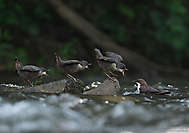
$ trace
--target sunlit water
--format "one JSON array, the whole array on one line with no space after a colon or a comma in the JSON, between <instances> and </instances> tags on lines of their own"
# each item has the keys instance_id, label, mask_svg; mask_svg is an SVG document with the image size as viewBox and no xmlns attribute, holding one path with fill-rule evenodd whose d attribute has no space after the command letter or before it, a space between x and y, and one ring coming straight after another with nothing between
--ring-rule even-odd
<instances>
[{"instance_id":1,"label":"sunlit water","mask_svg":"<svg viewBox=\"0 0 189 133\"><path fill-rule=\"evenodd\" d=\"M124 97L130 96L138 100L138 102L134 102L133 100L128 100L116 103L109 101L87 98L81 98L81 96L76 96L68 94L54 95L34 94L12 93L6 94L8 93L1 94L0 101L0 132L5 133L12 133L10 132L18 133L22 132L41 133L39 132L46 133L50 132L55 133L61 132L72 133L125 133L156 133L165 132L170 133L175 132L189 132L189 88L184 85L178 88L172 85L156 83L155 86L162 89L170 90L172 93L168 95L149 95L139 94L134 91L130 92L126 90L130 87L127 86L121 87L128 92L123 93ZM101 82L96 82L89 85L91 87L97 87ZM22 87L9 84L9 88L11 86L21 90ZM8 84L0 84L3 86L7 86ZM90 88L88 86L84 89Z\"/></svg>"}]
</instances>

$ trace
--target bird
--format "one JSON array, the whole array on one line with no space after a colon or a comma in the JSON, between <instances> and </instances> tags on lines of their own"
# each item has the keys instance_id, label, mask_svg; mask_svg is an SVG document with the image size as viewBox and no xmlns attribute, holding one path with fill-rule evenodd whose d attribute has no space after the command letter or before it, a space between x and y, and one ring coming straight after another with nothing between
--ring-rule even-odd
<instances>
[{"instance_id":1,"label":"bird","mask_svg":"<svg viewBox=\"0 0 189 133\"><path fill-rule=\"evenodd\" d=\"M113 58L118 62L123 62L123 60L122 56L113 52L105 52L105 56L112 58Z\"/></svg>"},{"instance_id":2,"label":"bird","mask_svg":"<svg viewBox=\"0 0 189 133\"><path fill-rule=\"evenodd\" d=\"M58 56L55 52L56 63L57 67L66 75L66 77L73 79L76 82L79 80L77 79L73 76L71 75L78 72L79 72L83 70L88 69L91 64L84 60L81 61L77 60L62 60L60 56Z\"/></svg>"},{"instance_id":3,"label":"bird","mask_svg":"<svg viewBox=\"0 0 189 133\"><path fill-rule=\"evenodd\" d=\"M15 58L15 63L17 74L26 82L31 86L33 86L31 82L31 80L37 79L38 78L42 76L48 76L47 71L48 70L42 67L38 67L33 65L23 65L21 61L16 57Z\"/></svg>"},{"instance_id":4,"label":"bird","mask_svg":"<svg viewBox=\"0 0 189 133\"><path fill-rule=\"evenodd\" d=\"M97 62L99 66L104 72L105 75L113 81L114 81L112 77L106 73L110 72L109 73L113 76L116 77L114 76L118 76L112 72L118 72L122 73L123 77L124 76L127 70L128 70L125 65L122 61L123 61L123 58L119 55L115 53L111 52L105 52L105 56L103 55L99 49L96 48L94 49L95 53Z\"/></svg>"},{"instance_id":5,"label":"bird","mask_svg":"<svg viewBox=\"0 0 189 133\"><path fill-rule=\"evenodd\" d=\"M135 83L135 87L137 87L137 91L140 93L144 93L149 94L150 93L162 95L166 94L170 94L170 92L166 90L162 90L155 88L152 87L148 85L146 81L143 79L139 79L132 81Z\"/></svg>"}]
</instances>

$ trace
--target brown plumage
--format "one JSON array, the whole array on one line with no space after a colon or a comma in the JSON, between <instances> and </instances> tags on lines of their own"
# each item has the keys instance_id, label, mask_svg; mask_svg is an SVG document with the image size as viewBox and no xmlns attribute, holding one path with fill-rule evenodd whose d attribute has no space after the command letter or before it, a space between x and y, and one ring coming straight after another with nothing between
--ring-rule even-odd
<instances>
[{"instance_id":1,"label":"brown plumage","mask_svg":"<svg viewBox=\"0 0 189 133\"><path fill-rule=\"evenodd\" d=\"M71 78L75 81L79 80L77 79L73 76L71 75L78 72L79 72L83 70L88 69L89 65L92 65L90 64L86 61L82 60L84 61L74 60L65 60L67 61L62 60L60 56L57 56L55 52L56 62L56 64L59 69L69 78Z\"/></svg>"},{"instance_id":2,"label":"brown plumage","mask_svg":"<svg viewBox=\"0 0 189 133\"><path fill-rule=\"evenodd\" d=\"M126 70L127 72L127 69L125 65L125 64L122 63L123 60L121 56L115 53L111 52L105 52L105 55L107 56L105 56L101 53L99 49L96 48L94 49L95 53L97 62L99 66L104 72L106 76L112 80L113 80L112 77L107 74L108 72L113 76L117 76L112 72L121 72L124 77Z\"/></svg>"},{"instance_id":3,"label":"brown plumage","mask_svg":"<svg viewBox=\"0 0 189 133\"><path fill-rule=\"evenodd\" d=\"M15 60L16 69L19 76L26 82L31 86L33 86L31 82L31 80L37 79L38 77L43 76L48 76L47 71L45 68L41 68L33 65L23 65L21 61L16 57Z\"/></svg>"},{"instance_id":4,"label":"brown plumage","mask_svg":"<svg viewBox=\"0 0 189 133\"><path fill-rule=\"evenodd\" d=\"M137 83L135 84L137 88L140 93L152 93L161 95L165 94L169 94L170 92L166 90L162 90L155 88L152 87L148 85L146 81L143 79L138 79L134 81L133 82Z\"/></svg>"},{"instance_id":5,"label":"brown plumage","mask_svg":"<svg viewBox=\"0 0 189 133\"><path fill-rule=\"evenodd\" d=\"M105 56L113 58L118 62L123 62L123 57L122 59L121 55L118 54L113 52L105 52Z\"/></svg>"}]
</instances>

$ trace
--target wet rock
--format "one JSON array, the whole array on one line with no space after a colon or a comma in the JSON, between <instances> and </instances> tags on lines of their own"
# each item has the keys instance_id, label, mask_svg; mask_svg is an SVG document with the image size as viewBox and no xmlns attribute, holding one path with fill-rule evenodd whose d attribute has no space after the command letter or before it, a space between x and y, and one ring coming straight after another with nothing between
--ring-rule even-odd
<instances>
[{"instance_id":1,"label":"wet rock","mask_svg":"<svg viewBox=\"0 0 189 133\"><path fill-rule=\"evenodd\" d=\"M115 95L119 95L120 93L120 88L119 81L116 79L114 79L114 81L109 80L105 80L104 82L94 89L84 92L83 94L90 95L107 95L105 96L111 95L109 96Z\"/></svg>"},{"instance_id":2,"label":"wet rock","mask_svg":"<svg viewBox=\"0 0 189 133\"><path fill-rule=\"evenodd\" d=\"M64 80L58 80L60 81L56 81L45 84L39 85L32 87L24 88L22 91L22 92L31 93L39 92L44 93L58 93L56 94L64 92L66 87L66 82L68 81Z\"/></svg>"},{"instance_id":3,"label":"wet rock","mask_svg":"<svg viewBox=\"0 0 189 133\"><path fill-rule=\"evenodd\" d=\"M69 80L67 80L64 92L67 93L75 94L79 94L83 93L84 87L84 83L80 80L77 81L79 82L76 82L71 79Z\"/></svg>"},{"instance_id":4,"label":"wet rock","mask_svg":"<svg viewBox=\"0 0 189 133\"><path fill-rule=\"evenodd\" d=\"M84 88L83 82L79 80L78 82L73 81L75 80L70 79L66 80L63 80L51 82L50 83L37 86L28 88L26 88L22 91L26 92L29 91L29 92L33 91L31 92L37 92L50 93L54 93L52 94L57 93L57 94L64 93L79 94L81 94L83 92L83 88Z\"/></svg>"},{"instance_id":5,"label":"wet rock","mask_svg":"<svg viewBox=\"0 0 189 133\"><path fill-rule=\"evenodd\" d=\"M75 80L69 79L68 80L64 80L54 81L49 83L38 85L32 87L22 88L17 88L9 86L10 87L4 86L0 86L0 93L18 92L29 93L37 93L54 94L69 93L74 94L78 94L97 95L102 95L111 96L120 94L120 88L119 81L116 79L113 80L115 81L108 80L106 80L102 83L97 85L92 84L92 89L84 92L84 89L85 87L83 82L79 80L78 82L73 81Z\"/></svg>"},{"instance_id":6,"label":"wet rock","mask_svg":"<svg viewBox=\"0 0 189 133\"><path fill-rule=\"evenodd\" d=\"M80 81L76 82L71 79L67 79L69 80L61 80L52 82L45 84L35 86L31 87L23 88L18 88L3 86L0 87L0 93L19 92L30 93L40 93L55 94L68 93L77 94L81 94L83 91L84 85L82 81Z\"/></svg>"}]
</instances>

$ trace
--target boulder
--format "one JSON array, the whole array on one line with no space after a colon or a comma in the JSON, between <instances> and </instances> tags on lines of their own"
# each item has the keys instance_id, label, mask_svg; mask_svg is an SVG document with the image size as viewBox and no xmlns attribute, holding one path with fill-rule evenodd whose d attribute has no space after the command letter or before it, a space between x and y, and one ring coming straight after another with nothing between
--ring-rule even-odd
<instances>
[{"instance_id":1,"label":"boulder","mask_svg":"<svg viewBox=\"0 0 189 133\"><path fill-rule=\"evenodd\" d=\"M40 93L55 94L68 93L77 94L81 94L83 91L84 86L82 81L75 82L71 79L67 80L62 80L54 81L49 83L38 85L31 87L21 88L11 87L7 85L8 86L2 85L1 84L0 91L2 93L16 92L31 93Z\"/></svg>"},{"instance_id":2,"label":"boulder","mask_svg":"<svg viewBox=\"0 0 189 133\"><path fill-rule=\"evenodd\" d=\"M113 80L115 81L109 80L105 80L104 82L94 89L84 92L83 94L88 95L104 95L108 96L119 95L120 93L120 88L119 81L116 79Z\"/></svg>"}]
</instances>

